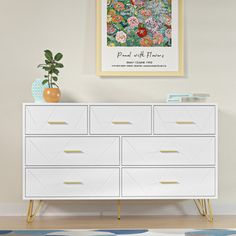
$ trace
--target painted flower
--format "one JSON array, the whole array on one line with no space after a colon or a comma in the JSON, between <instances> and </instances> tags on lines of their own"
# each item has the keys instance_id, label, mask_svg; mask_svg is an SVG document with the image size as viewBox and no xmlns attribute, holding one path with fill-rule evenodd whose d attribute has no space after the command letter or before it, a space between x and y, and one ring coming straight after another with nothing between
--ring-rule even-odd
<instances>
[{"instance_id":1,"label":"painted flower","mask_svg":"<svg viewBox=\"0 0 236 236\"><path fill-rule=\"evenodd\" d=\"M126 32L125 34L123 31L118 31L116 35L116 41L120 43L125 43L127 38Z\"/></svg>"},{"instance_id":2,"label":"painted flower","mask_svg":"<svg viewBox=\"0 0 236 236\"><path fill-rule=\"evenodd\" d=\"M135 5L135 0L130 0L131 4L134 5Z\"/></svg>"},{"instance_id":3,"label":"painted flower","mask_svg":"<svg viewBox=\"0 0 236 236\"><path fill-rule=\"evenodd\" d=\"M108 12L108 16L109 15L113 16L116 15L116 11L114 9L110 9Z\"/></svg>"},{"instance_id":4,"label":"painted flower","mask_svg":"<svg viewBox=\"0 0 236 236\"><path fill-rule=\"evenodd\" d=\"M115 15L112 17L112 21L115 23L121 23L119 22L123 21L123 17L119 15Z\"/></svg>"},{"instance_id":5,"label":"painted flower","mask_svg":"<svg viewBox=\"0 0 236 236\"><path fill-rule=\"evenodd\" d=\"M110 23L112 20L112 16L111 15L107 15L107 23Z\"/></svg>"},{"instance_id":6,"label":"painted flower","mask_svg":"<svg viewBox=\"0 0 236 236\"><path fill-rule=\"evenodd\" d=\"M158 22L152 17L148 18L145 22L146 26L147 29L153 33L153 34L157 32L159 27L158 24Z\"/></svg>"},{"instance_id":7,"label":"painted flower","mask_svg":"<svg viewBox=\"0 0 236 236\"><path fill-rule=\"evenodd\" d=\"M155 45L159 45L164 42L164 38L162 34L159 32L158 32L154 34L153 37L153 42Z\"/></svg>"},{"instance_id":8,"label":"painted flower","mask_svg":"<svg viewBox=\"0 0 236 236\"><path fill-rule=\"evenodd\" d=\"M142 9L141 11L140 9L140 14L145 17L150 17L152 14L151 10Z\"/></svg>"},{"instance_id":9,"label":"painted flower","mask_svg":"<svg viewBox=\"0 0 236 236\"><path fill-rule=\"evenodd\" d=\"M167 29L165 32L165 36L169 39L171 39L172 35L172 30L171 29Z\"/></svg>"},{"instance_id":10,"label":"painted flower","mask_svg":"<svg viewBox=\"0 0 236 236\"><path fill-rule=\"evenodd\" d=\"M153 43L152 39L148 36L141 39L143 40L140 41L140 45L144 47L150 47L154 44Z\"/></svg>"},{"instance_id":11,"label":"painted flower","mask_svg":"<svg viewBox=\"0 0 236 236\"><path fill-rule=\"evenodd\" d=\"M122 2L118 2L114 4L114 9L119 12L124 10L125 8L124 4Z\"/></svg>"},{"instance_id":12,"label":"painted flower","mask_svg":"<svg viewBox=\"0 0 236 236\"><path fill-rule=\"evenodd\" d=\"M116 30L113 26L112 24L107 24L107 33L110 35L114 34Z\"/></svg>"},{"instance_id":13,"label":"painted flower","mask_svg":"<svg viewBox=\"0 0 236 236\"><path fill-rule=\"evenodd\" d=\"M141 7L145 5L145 0L131 0L131 4L135 6Z\"/></svg>"},{"instance_id":14,"label":"painted flower","mask_svg":"<svg viewBox=\"0 0 236 236\"><path fill-rule=\"evenodd\" d=\"M116 46L115 43L110 43L109 42L108 47L115 47Z\"/></svg>"},{"instance_id":15,"label":"painted flower","mask_svg":"<svg viewBox=\"0 0 236 236\"><path fill-rule=\"evenodd\" d=\"M138 26L139 24L139 20L134 16L133 16L129 18L128 19L127 21L128 23L132 29Z\"/></svg>"},{"instance_id":16,"label":"painted flower","mask_svg":"<svg viewBox=\"0 0 236 236\"><path fill-rule=\"evenodd\" d=\"M137 33L137 35L141 38L145 37L147 34L147 32L146 27L145 29L141 23L140 25L136 33Z\"/></svg>"},{"instance_id":17,"label":"painted flower","mask_svg":"<svg viewBox=\"0 0 236 236\"><path fill-rule=\"evenodd\" d=\"M170 16L166 15L165 16L165 25L169 27L170 25L171 27L172 21L172 20Z\"/></svg>"}]
</instances>

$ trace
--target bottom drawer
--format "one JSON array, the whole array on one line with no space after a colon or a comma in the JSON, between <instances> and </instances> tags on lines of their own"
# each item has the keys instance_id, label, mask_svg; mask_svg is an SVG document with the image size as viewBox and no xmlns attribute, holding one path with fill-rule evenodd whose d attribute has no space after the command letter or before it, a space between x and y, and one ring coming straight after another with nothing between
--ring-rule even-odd
<instances>
[{"instance_id":1,"label":"bottom drawer","mask_svg":"<svg viewBox=\"0 0 236 236\"><path fill-rule=\"evenodd\" d=\"M64 168L50 169L30 168L32 169L26 169L26 175L25 198L56 198L83 198L95 197L115 197L119 196L119 168L72 168L68 169Z\"/></svg>"},{"instance_id":2,"label":"bottom drawer","mask_svg":"<svg viewBox=\"0 0 236 236\"><path fill-rule=\"evenodd\" d=\"M211 197L215 197L216 193L215 182L215 168L124 168L122 174L122 197L145 197L168 198L184 198Z\"/></svg>"}]
</instances>

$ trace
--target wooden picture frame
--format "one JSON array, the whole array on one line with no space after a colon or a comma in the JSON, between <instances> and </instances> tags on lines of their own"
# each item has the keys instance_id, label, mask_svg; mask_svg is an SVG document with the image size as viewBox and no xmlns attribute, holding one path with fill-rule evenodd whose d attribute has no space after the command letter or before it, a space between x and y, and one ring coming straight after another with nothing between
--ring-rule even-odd
<instances>
[{"instance_id":1,"label":"wooden picture frame","mask_svg":"<svg viewBox=\"0 0 236 236\"><path fill-rule=\"evenodd\" d=\"M183 10L184 12L183 0L159 0L164 8L169 13L171 8L171 15L156 15L149 20L148 15L154 13L150 5L138 8L135 4L158 4L156 0L150 0L146 3L144 2L148 0L97 0L97 41L96 72L97 76L158 76L175 76L177 77L184 76L184 43ZM137 17L132 15L135 11L143 13L141 20ZM171 16L170 25L165 25ZM162 19L167 18L160 22L155 19ZM115 30L113 35L108 34L108 29L110 34ZM127 20L127 11L130 18ZM144 35L139 35L140 32L144 32ZM139 24L135 22L138 18ZM142 22L146 24L143 28ZM150 41L151 46L147 46ZM124 4L130 1L130 4ZM111 20L111 24L107 22ZM144 28L149 26L149 29ZM158 27L161 27L160 32ZM170 32L169 35L165 32ZM170 5L166 7L169 2ZM143 9L143 11L137 9ZM119 23L122 18L123 20Z\"/></svg>"}]
</instances>

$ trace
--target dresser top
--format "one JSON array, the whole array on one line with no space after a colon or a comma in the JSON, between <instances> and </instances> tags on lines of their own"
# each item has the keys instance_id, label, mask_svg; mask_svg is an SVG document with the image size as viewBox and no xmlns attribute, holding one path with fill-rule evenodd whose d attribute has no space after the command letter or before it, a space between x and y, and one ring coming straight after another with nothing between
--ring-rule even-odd
<instances>
[{"instance_id":1,"label":"dresser top","mask_svg":"<svg viewBox=\"0 0 236 236\"><path fill-rule=\"evenodd\" d=\"M149 105L170 106L217 106L217 103L164 103L166 102L158 103L160 102L154 103L146 103L140 102L132 103L126 102L128 103L110 102L112 103L94 102L76 102L74 103L23 103L24 106L53 106L70 106L89 105L128 105L138 105L136 106L145 105Z\"/></svg>"}]
</instances>

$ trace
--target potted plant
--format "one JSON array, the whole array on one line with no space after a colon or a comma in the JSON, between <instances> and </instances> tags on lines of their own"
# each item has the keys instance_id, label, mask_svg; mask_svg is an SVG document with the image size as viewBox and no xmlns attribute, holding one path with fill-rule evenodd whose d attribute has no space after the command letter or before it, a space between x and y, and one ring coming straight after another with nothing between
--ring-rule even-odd
<instances>
[{"instance_id":1,"label":"potted plant","mask_svg":"<svg viewBox=\"0 0 236 236\"><path fill-rule=\"evenodd\" d=\"M43 93L44 99L47 102L59 102L61 97L61 93L59 88L57 84L59 72L59 68L60 69L64 67L62 63L60 63L60 62L63 57L62 53L58 53L54 56L52 52L50 50L46 50L44 51L45 59L45 63L43 64L39 64L37 68L41 68L46 71L46 75L44 75L45 78L42 83L43 85L47 84L49 88L45 88Z\"/></svg>"}]
</instances>

